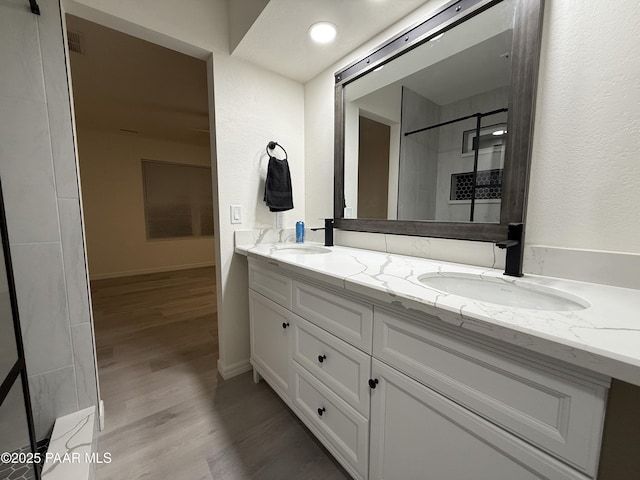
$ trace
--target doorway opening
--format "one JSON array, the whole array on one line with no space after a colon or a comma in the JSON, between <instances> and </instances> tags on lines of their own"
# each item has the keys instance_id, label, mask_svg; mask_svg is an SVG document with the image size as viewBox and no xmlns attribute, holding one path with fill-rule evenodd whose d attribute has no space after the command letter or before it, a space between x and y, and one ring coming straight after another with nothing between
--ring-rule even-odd
<instances>
[{"instance_id":1,"label":"doorway opening","mask_svg":"<svg viewBox=\"0 0 640 480\"><path fill-rule=\"evenodd\" d=\"M358 218L388 219L388 201L390 158L391 126L366 117L361 114L359 117L358 172Z\"/></svg>"},{"instance_id":2,"label":"doorway opening","mask_svg":"<svg viewBox=\"0 0 640 480\"><path fill-rule=\"evenodd\" d=\"M186 428L197 400L212 398L217 384L218 335L214 254L214 208L209 123L209 105L206 62L117 31L67 13L66 20L78 149L78 158L101 397L104 402L106 422L101 437L101 449L123 457L137 453L122 439L149 436L151 431L143 432L145 422L155 423L170 411L183 413L182 420ZM128 468L123 461L99 468ZM113 471L121 479L129 474Z\"/></svg>"}]
</instances>

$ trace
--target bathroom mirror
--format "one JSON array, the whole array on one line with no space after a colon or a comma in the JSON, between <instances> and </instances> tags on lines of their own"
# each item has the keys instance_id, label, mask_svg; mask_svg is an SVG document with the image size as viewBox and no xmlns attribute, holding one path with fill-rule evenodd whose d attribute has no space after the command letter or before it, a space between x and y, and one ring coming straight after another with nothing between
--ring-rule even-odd
<instances>
[{"instance_id":1,"label":"bathroom mirror","mask_svg":"<svg viewBox=\"0 0 640 480\"><path fill-rule=\"evenodd\" d=\"M490 241L506 238L507 223L523 222L531 147L535 92L542 25L542 0L462 0L446 3L425 21L390 40L365 57L353 63L336 74L335 204L336 226L340 229Z\"/></svg>"}]
</instances>

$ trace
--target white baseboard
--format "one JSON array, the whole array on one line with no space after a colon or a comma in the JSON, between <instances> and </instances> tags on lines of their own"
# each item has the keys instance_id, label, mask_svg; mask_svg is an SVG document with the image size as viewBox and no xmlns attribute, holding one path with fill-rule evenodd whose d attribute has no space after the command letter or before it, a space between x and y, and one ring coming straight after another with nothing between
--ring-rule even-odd
<instances>
[{"instance_id":1,"label":"white baseboard","mask_svg":"<svg viewBox=\"0 0 640 480\"><path fill-rule=\"evenodd\" d=\"M224 380L229 379L249 371L253 368L248 359L225 366L218 358L217 365L217 369L220 374Z\"/></svg>"},{"instance_id":2,"label":"white baseboard","mask_svg":"<svg viewBox=\"0 0 640 480\"><path fill-rule=\"evenodd\" d=\"M200 263L184 265L178 265L145 269L99 274L90 274L90 280L99 280L124 277L148 274L182 270L205 267L215 266L215 262L203 262L205 263Z\"/></svg>"}]
</instances>

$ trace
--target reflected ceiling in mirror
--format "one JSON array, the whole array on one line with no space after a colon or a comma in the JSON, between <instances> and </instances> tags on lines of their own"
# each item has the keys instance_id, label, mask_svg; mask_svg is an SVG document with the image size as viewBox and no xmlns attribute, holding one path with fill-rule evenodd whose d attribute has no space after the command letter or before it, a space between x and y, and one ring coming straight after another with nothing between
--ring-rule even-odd
<instances>
[{"instance_id":1,"label":"reflected ceiling in mirror","mask_svg":"<svg viewBox=\"0 0 640 480\"><path fill-rule=\"evenodd\" d=\"M500 223L502 183L508 134L508 110L510 94L513 38L516 0L505 0L347 84L343 88L344 154L344 188L345 218L423 221Z\"/></svg>"}]
</instances>

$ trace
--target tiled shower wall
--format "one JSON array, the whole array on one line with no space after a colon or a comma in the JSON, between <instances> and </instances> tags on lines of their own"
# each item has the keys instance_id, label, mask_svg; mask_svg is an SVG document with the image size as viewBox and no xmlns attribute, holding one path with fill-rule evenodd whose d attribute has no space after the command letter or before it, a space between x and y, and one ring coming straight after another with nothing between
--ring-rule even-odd
<instances>
[{"instance_id":1,"label":"tiled shower wall","mask_svg":"<svg viewBox=\"0 0 640 480\"><path fill-rule=\"evenodd\" d=\"M59 0L39 0L41 16L31 14L27 0L3 0L0 4L0 174L3 188L11 251L32 401L38 439L45 437L56 418L97 403L97 392L93 342L76 166Z\"/></svg>"}]
</instances>

